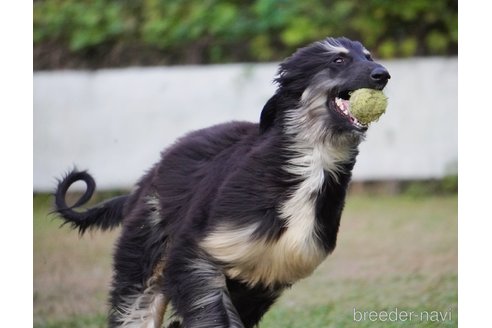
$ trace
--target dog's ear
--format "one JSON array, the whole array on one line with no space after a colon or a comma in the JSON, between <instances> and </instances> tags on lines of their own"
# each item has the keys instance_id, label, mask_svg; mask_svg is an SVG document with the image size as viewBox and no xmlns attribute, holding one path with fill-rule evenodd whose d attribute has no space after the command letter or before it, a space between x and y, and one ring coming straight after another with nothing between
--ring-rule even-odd
<instances>
[{"instance_id":1,"label":"dog's ear","mask_svg":"<svg viewBox=\"0 0 492 328\"><path fill-rule=\"evenodd\" d=\"M278 95L276 94L270 98L265 105L261 113L260 120L259 129L260 127L260 133L264 133L265 132L274 124L277 114L278 106L277 107Z\"/></svg>"}]
</instances>

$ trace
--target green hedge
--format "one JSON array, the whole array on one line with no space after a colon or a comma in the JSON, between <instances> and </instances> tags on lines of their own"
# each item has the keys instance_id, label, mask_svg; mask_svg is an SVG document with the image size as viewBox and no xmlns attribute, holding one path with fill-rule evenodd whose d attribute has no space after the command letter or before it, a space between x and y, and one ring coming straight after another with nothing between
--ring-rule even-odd
<instances>
[{"instance_id":1,"label":"green hedge","mask_svg":"<svg viewBox=\"0 0 492 328\"><path fill-rule=\"evenodd\" d=\"M138 56L149 55L150 65L156 56L166 63L207 63L241 61L263 61L278 60L292 52L298 47L326 36L345 36L360 40L380 58L457 54L457 0L414 0L410 1L376 0L359 1L355 0L263 0L249 1L227 0L39 0L34 2L34 44L36 68L36 56L62 53L62 56L96 57L111 54L123 61L139 61Z\"/></svg>"}]
</instances>

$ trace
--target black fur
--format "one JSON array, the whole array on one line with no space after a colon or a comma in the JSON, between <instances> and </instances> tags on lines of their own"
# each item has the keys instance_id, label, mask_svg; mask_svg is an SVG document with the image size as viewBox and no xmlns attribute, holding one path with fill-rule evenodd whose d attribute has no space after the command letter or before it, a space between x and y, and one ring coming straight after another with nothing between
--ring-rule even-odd
<instances>
[{"instance_id":1,"label":"black fur","mask_svg":"<svg viewBox=\"0 0 492 328\"><path fill-rule=\"evenodd\" d=\"M65 223L70 223L73 228L78 228L81 235L89 228L98 228L102 230L107 230L115 227L119 225L123 217L124 206L128 197L126 196L119 196L103 202L83 212L74 211L74 209L84 205L89 201L95 191L96 185L94 179L85 171L80 172L75 169L66 175L63 179L59 181L55 194L55 204L56 212L65 219ZM71 206L66 205L65 195L71 185L78 181L83 181L86 185L86 191L76 203Z\"/></svg>"},{"instance_id":2,"label":"black fur","mask_svg":"<svg viewBox=\"0 0 492 328\"><path fill-rule=\"evenodd\" d=\"M225 123L190 133L162 153L162 159L140 180L135 191L81 212L73 211L87 202L95 188L94 180L85 172L73 171L59 183L55 198L56 212L82 233L92 227L107 229L122 223L123 229L114 254L114 274L111 292L109 326L121 327L130 322L136 326L150 304L160 304L155 296L160 295L172 306L177 319L169 327L254 327L284 289L314 269L292 268L287 253L285 263L288 276L283 277L282 261L274 263L279 267L268 279L262 276L261 255L254 264L241 257L226 260L232 255L221 252L221 242L234 243L234 237L247 238L243 248L252 253L258 249L253 245L263 245L266 255L269 248L279 247L277 251L289 250L291 245L281 246L289 232L304 233L302 228L294 228L298 219L313 223L313 232L299 238L313 241L314 246L297 248L316 263L317 254L327 255L334 249L347 189L357 153L357 146L362 141L367 127L357 125L335 107L335 98L347 98L350 91L360 88L383 89L389 78L388 72L373 60L361 44L344 38L334 39L328 38L300 50L281 64L277 78L278 89L262 110L259 124L244 122ZM64 201L69 186L79 179L87 183L87 192L71 208ZM309 169L319 173L322 166L320 180L313 179ZM298 208L294 194L306 206ZM303 217L299 211L308 215L313 207L313 217Z\"/></svg>"}]
</instances>

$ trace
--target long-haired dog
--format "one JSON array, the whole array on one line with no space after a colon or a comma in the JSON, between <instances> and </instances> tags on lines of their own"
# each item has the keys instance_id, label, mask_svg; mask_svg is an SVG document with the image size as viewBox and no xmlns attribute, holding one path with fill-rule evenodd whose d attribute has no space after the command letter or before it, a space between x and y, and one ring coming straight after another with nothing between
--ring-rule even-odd
<instances>
[{"instance_id":1,"label":"long-haired dog","mask_svg":"<svg viewBox=\"0 0 492 328\"><path fill-rule=\"evenodd\" d=\"M383 89L390 78L388 71L374 60L362 44L345 38L327 38L299 50L280 64L276 82L279 87L263 108L259 123L231 122L196 131L184 136L162 153L162 159L147 172L130 194L111 199L84 211L73 210L88 202L95 189L95 182L88 173L74 170L60 181L55 196L56 210L63 219L81 232L94 228L105 230L121 225L123 230L114 253L114 272L110 297L109 327L161 327L166 307L171 304L174 317L171 327L201 328L224 327L254 327L283 291L297 281L308 276L334 250L347 189L358 152L358 145L363 140L367 127L356 120L347 109L351 91L361 88ZM88 185L85 194L72 206L66 205L65 196L70 185L81 179Z\"/></svg>"}]
</instances>

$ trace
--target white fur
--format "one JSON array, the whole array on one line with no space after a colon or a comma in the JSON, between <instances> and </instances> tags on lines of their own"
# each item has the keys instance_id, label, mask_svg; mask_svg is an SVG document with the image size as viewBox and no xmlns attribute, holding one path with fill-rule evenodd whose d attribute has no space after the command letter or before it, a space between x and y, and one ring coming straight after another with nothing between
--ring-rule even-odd
<instances>
[{"instance_id":1,"label":"white fur","mask_svg":"<svg viewBox=\"0 0 492 328\"><path fill-rule=\"evenodd\" d=\"M120 316L119 320L121 323L120 328L161 328L163 320L169 300L162 293L160 286L160 283L162 279L162 274L164 267L164 262L159 262L155 268L154 273L146 282L146 289L141 293L142 286L138 285L135 286L135 294L127 297L117 310Z\"/></svg>"},{"instance_id":2,"label":"white fur","mask_svg":"<svg viewBox=\"0 0 492 328\"><path fill-rule=\"evenodd\" d=\"M161 327L167 303L164 295L156 291L152 285L142 293L127 298L123 305L118 310L121 316L121 328L159 328Z\"/></svg>"},{"instance_id":3,"label":"white fur","mask_svg":"<svg viewBox=\"0 0 492 328\"><path fill-rule=\"evenodd\" d=\"M292 283L311 274L327 255L319 245L316 240L315 209L315 197L311 197L318 192L322 186L324 179L324 169L328 166L334 173L336 165L332 156L327 154L322 145L311 148L305 148L301 157L294 158L286 170L303 178L304 179L288 200L279 208L279 214L286 222L287 229L276 242L270 242L265 239L253 239L252 235L259 226L255 224L241 228L223 224L210 234L202 241L201 246L218 260L233 264L233 268L228 269L227 274L232 278L237 278L251 285L261 282L267 286L278 282L285 283ZM335 152L337 157L343 154Z\"/></svg>"},{"instance_id":4,"label":"white fur","mask_svg":"<svg viewBox=\"0 0 492 328\"><path fill-rule=\"evenodd\" d=\"M325 83L322 88L307 88L302 95L301 100L301 107L290 111L286 115L286 120L285 133L292 136L295 142L289 146L289 150L299 154L290 160L289 164L286 168L288 172L309 179L313 173L318 175L322 174L324 170L331 174L336 181L340 168L340 164L349 160L353 154L354 149L353 145L331 136L327 131L328 129L326 125L329 118L326 106L327 98L327 91L339 82L336 80ZM317 179L313 186L318 189L322 183ZM306 184L313 185L311 178Z\"/></svg>"},{"instance_id":5,"label":"white fur","mask_svg":"<svg viewBox=\"0 0 492 328\"><path fill-rule=\"evenodd\" d=\"M320 144L313 147L292 145L301 156L293 158L285 169L291 173L304 179L287 201L279 207L279 214L286 222L287 229L276 242L269 242L265 239L253 239L252 236L259 225L255 224L240 228L224 224L218 227L214 233L208 235L200 245L216 258L227 263L232 263L234 267L228 270L228 275L232 278L238 278L252 285L262 282L267 286L278 282L285 283L292 283L311 274L327 255L316 241L315 208L315 194L319 192L324 182L324 171L329 170L335 174L338 161L346 159L344 152L328 150L325 145Z\"/></svg>"},{"instance_id":6,"label":"white fur","mask_svg":"<svg viewBox=\"0 0 492 328\"><path fill-rule=\"evenodd\" d=\"M227 317L229 321L228 327L233 328L242 328L244 327L240 321L239 316L228 295L225 277L221 271L214 265L207 261L197 260L195 262L188 266L188 269L194 272L195 279L202 282L194 291L194 300L191 309L198 310L202 312L208 311L206 307L213 306L211 307L222 306L227 313ZM207 328L216 326L215 317L208 317L204 316L198 321L191 322L187 327L194 328Z\"/></svg>"},{"instance_id":7,"label":"white fur","mask_svg":"<svg viewBox=\"0 0 492 328\"><path fill-rule=\"evenodd\" d=\"M286 113L285 133L293 137L288 150L297 155L290 159L283 169L303 180L287 200L277 209L281 218L285 220L287 228L277 241L271 242L263 238L256 239L251 237L259 226L255 224L244 227L222 224L202 241L201 246L215 258L224 262L234 264L226 273L232 278L237 278L253 286L260 282L266 285L277 283L292 283L311 274L327 255L323 248L317 242L315 203L316 195L322 188L326 172L336 180L340 169L340 164L349 160L352 155L353 147L345 142L335 142L336 138L327 135L327 127L326 90L337 81L331 81L322 88L312 89L308 88L302 96L300 108L294 109Z\"/></svg>"},{"instance_id":8,"label":"white fur","mask_svg":"<svg viewBox=\"0 0 492 328\"><path fill-rule=\"evenodd\" d=\"M240 228L223 224L203 240L201 244L211 255L222 261L234 264L233 268L228 269L227 273L230 278L237 278L253 286L260 282L268 286L278 282L285 283L292 283L310 274L323 259L325 255L301 232L302 228L300 224L289 227L273 245L264 239L251 239L252 234L256 228L256 225Z\"/></svg>"},{"instance_id":9,"label":"white fur","mask_svg":"<svg viewBox=\"0 0 492 328\"><path fill-rule=\"evenodd\" d=\"M221 300L223 291L226 289L226 283L225 278L222 273L218 271L216 267L207 261L197 260L195 262L188 266L188 269L193 272L193 276L205 282L202 287L195 291L195 299L191 307L193 309L202 308L207 305L215 303Z\"/></svg>"},{"instance_id":10,"label":"white fur","mask_svg":"<svg viewBox=\"0 0 492 328\"><path fill-rule=\"evenodd\" d=\"M319 42L330 52L343 53L349 53L349 50L342 45L338 40L331 38L329 38L327 39Z\"/></svg>"},{"instance_id":11,"label":"white fur","mask_svg":"<svg viewBox=\"0 0 492 328\"><path fill-rule=\"evenodd\" d=\"M160 203L158 197L154 195L150 196L148 196L146 200L146 204L151 208L151 213L149 217L148 218L149 223L153 226L156 226L160 224L162 219L161 218L160 214L161 212L160 207Z\"/></svg>"}]
</instances>

